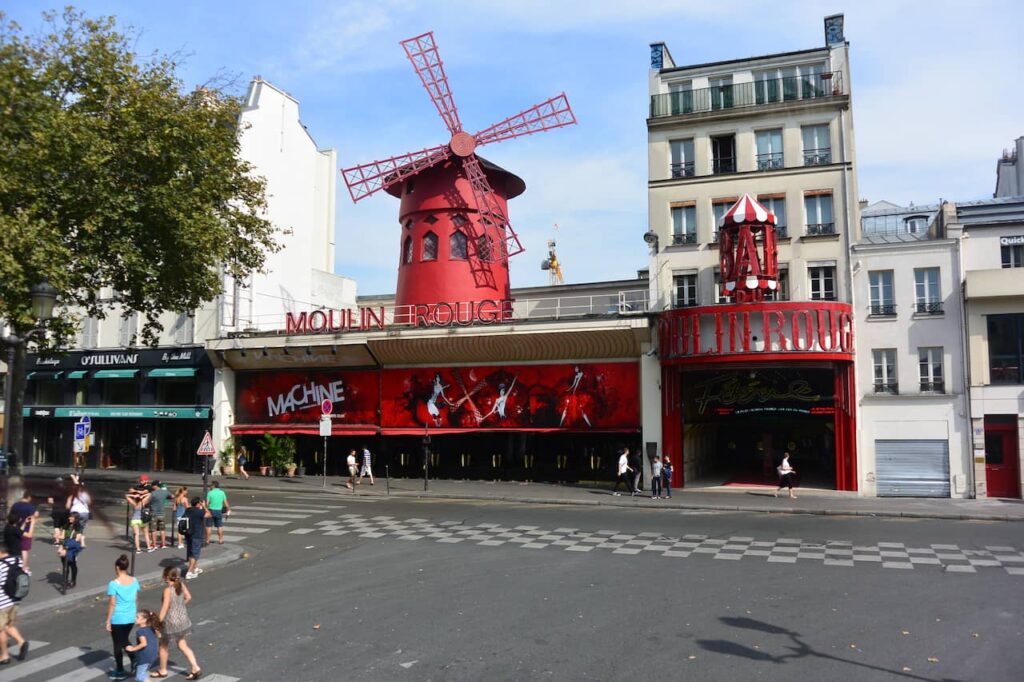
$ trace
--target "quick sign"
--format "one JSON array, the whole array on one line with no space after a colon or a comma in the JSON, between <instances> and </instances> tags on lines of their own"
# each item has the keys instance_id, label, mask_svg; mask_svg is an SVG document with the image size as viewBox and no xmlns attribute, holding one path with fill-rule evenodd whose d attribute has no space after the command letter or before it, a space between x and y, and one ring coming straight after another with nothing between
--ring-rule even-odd
<instances>
[{"instance_id":1,"label":"quick sign","mask_svg":"<svg viewBox=\"0 0 1024 682\"><path fill-rule=\"evenodd\" d=\"M1000 238L1000 244L1003 246L1007 246L1024 245L1024 235L1015 235L1011 236L1005 236Z\"/></svg>"}]
</instances>

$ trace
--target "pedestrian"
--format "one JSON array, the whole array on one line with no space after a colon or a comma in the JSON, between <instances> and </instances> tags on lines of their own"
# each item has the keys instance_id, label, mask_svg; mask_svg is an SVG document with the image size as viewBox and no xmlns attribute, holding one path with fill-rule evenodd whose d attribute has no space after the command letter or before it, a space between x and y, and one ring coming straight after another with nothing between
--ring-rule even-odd
<instances>
[{"instance_id":1,"label":"pedestrian","mask_svg":"<svg viewBox=\"0 0 1024 682\"><path fill-rule=\"evenodd\" d=\"M174 528L177 529L180 524L181 519L185 517L185 512L188 506L188 488L185 486L180 486L174 494L173 502L174 506ZM184 540L184 536L179 532L177 549L185 549Z\"/></svg>"},{"instance_id":2,"label":"pedestrian","mask_svg":"<svg viewBox=\"0 0 1024 682\"><path fill-rule=\"evenodd\" d=\"M245 468L248 462L248 454L247 449L244 445L240 447L237 460L239 471L244 478L248 481L249 476Z\"/></svg>"},{"instance_id":3,"label":"pedestrian","mask_svg":"<svg viewBox=\"0 0 1024 682\"><path fill-rule=\"evenodd\" d=\"M148 519L144 518L152 513L147 510L150 494L134 487L124 496L131 509L130 526L133 534L135 554L141 554L140 533L144 536L148 553L154 550L148 526Z\"/></svg>"},{"instance_id":4,"label":"pedestrian","mask_svg":"<svg viewBox=\"0 0 1024 682\"><path fill-rule=\"evenodd\" d=\"M349 478L345 486L354 492L355 488L358 471L356 457L356 453L355 449L352 449L347 457L346 463L349 473Z\"/></svg>"},{"instance_id":5,"label":"pedestrian","mask_svg":"<svg viewBox=\"0 0 1024 682\"><path fill-rule=\"evenodd\" d=\"M124 653L130 642L130 634L136 618L138 594L141 588L137 579L128 573L129 559L126 554L121 554L115 562L115 578L108 583L107 594L109 598L106 620L106 628L111 634L113 645L113 652L116 668L109 673L112 679L123 680L129 677L124 667ZM128 658L133 659L130 650Z\"/></svg>"},{"instance_id":6,"label":"pedestrian","mask_svg":"<svg viewBox=\"0 0 1024 682\"><path fill-rule=\"evenodd\" d=\"M59 546L63 538L61 534L63 529L66 524L68 515L68 511L65 505L65 501L68 494L64 481L61 477L57 477L56 482L56 486L52 496L48 498L48 503L51 507L51 520L53 531L53 542L54 546Z\"/></svg>"},{"instance_id":7,"label":"pedestrian","mask_svg":"<svg viewBox=\"0 0 1024 682\"><path fill-rule=\"evenodd\" d=\"M7 594L5 587L10 570L21 564L20 548L14 553L9 553L6 546L0 544L0 666L11 664L8 644L11 637L19 647L17 661L24 661L29 651L29 642L24 638L16 627L17 615L17 606L11 595Z\"/></svg>"},{"instance_id":8,"label":"pedestrian","mask_svg":"<svg viewBox=\"0 0 1024 682\"><path fill-rule=\"evenodd\" d=\"M75 512L69 514L61 533L63 539L57 551L62 563L63 575L68 578L67 587L72 589L76 586L78 571L77 557L82 550L82 535L81 522Z\"/></svg>"},{"instance_id":9,"label":"pedestrian","mask_svg":"<svg viewBox=\"0 0 1024 682\"><path fill-rule=\"evenodd\" d=\"M3 544L6 551L10 556L14 556L21 557L21 548L23 532L20 526L20 517L12 511L8 515L3 531Z\"/></svg>"},{"instance_id":10,"label":"pedestrian","mask_svg":"<svg viewBox=\"0 0 1024 682\"><path fill-rule=\"evenodd\" d=\"M665 456L663 460L662 471L664 491L666 499L671 499L672 496L671 491L673 468L669 457Z\"/></svg>"},{"instance_id":11,"label":"pedestrian","mask_svg":"<svg viewBox=\"0 0 1024 682\"><path fill-rule=\"evenodd\" d=\"M642 484L641 475L641 462L639 453L631 453L628 448L626 449L629 460L629 464L633 477L633 491L634 495L638 495L642 492L641 482Z\"/></svg>"},{"instance_id":12,"label":"pedestrian","mask_svg":"<svg viewBox=\"0 0 1024 682\"><path fill-rule=\"evenodd\" d=\"M81 528L81 542L84 549L86 545L85 532L90 516L91 497L78 476L71 474L72 485L71 490L67 500L65 506L70 512L78 514L79 521Z\"/></svg>"},{"instance_id":13,"label":"pedestrian","mask_svg":"<svg viewBox=\"0 0 1024 682\"><path fill-rule=\"evenodd\" d=\"M193 579L204 571L197 566L203 544L206 511L203 506L203 501L198 495L191 499L191 505L185 512L184 519L186 526L187 566L186 579Z\"/></svg>"},{"instance_id":14,"label":"pedestrian","mask_svg":"<svg viewBox=\"0 0 1024 682\"><path fill-rule=\"evenodd\" d=\"M220 487L218 481L212 481L212 488L208 491L206 501L206 506L209 512L206 524L205 543L209 544L211 536L211 531L215 527L218 533L218 544L223 544L223 525L225 515L230 516L230 505L228 502L226 494Z\"/></svg>"},{"instance_id":15,"label":"pedestrian","mask_svg":"<svg viewBox=\"0 0 1024 682\"><path fill-rule=\"evenodd\" d=\"M148 505L150 509L149 531L154 545L157 549L167 549L167 537L165 524L166 506L167 501L171 498L171 494L161 482L154 481Z\"/></svg>"},{"instance_id":16,"label":"pedestrian","mask_svg":"<svg viewBox=\"0 0 1024 682\"><path fill-rule=\"evenodd\" d=\"M179 570L174 567L166 567L163 573L164 586L159 619L162 624L159 641L159 670L155 673L151 673L151 677L162 678L169 676L167 670L170 644L175 644L189 662L191 669L185 680L197 680L202 672L197 663L195 655L186 640L191 634L192 624L188 615L186 606L191 602L192 595L181 578Z\"/></svg>"},{"instance_id":17,"label":"pedestrian","mask_svg":"<svg viewBox=\"0 0 1024 682\"><path fill-rule=\"evenodd\" d=\"M372 457L368 447L364 445L362 452L362 465L358 481L361 482L361 479L368 476L370 479L370 484L375 485L374 478L372 471Z\"/></svg>"},{"instance_id":18,"label":"pedestrian","mask_svg":"<svg viewBox=\"0 0 1024 682\"><path fill-rule=\"evenodd\" d=\"M613 495L620 496L618 489L621 484L625 483L627 491L633 492L633 483L631 474L632 470L629 465L628 448L622 448L619 452L619 457L617 467L617 479L613 491Z\"/></svg>"},{"instance_id":19,"label":"pedestrian","mask_svg":"<svg viewBox=\"0 0 1024 682\"><path fill-rule=\"evenodd\" d=\"M156 615L151 611L143 609L137 612L135 619L137 641L135 645L126 646L125 650L134 655L135 667L135 682L150 682L149 669L158 659L158 639L157 632L161 627Z\"/></svg>"},{"instance_id":20,"label":"pedestrian","mask_svg":"<svg viewBox=\"0 0 1024 682\"><path fill-rule=\"evenodd\" d=\"M651 465L651 485L652 489L651 494L651 499L661 499L661 494L663 467L660 457L655 455Z\"/></svg>"},{"instance_id":21,"label":"pedestrian","mask_svg":"<svg viewBox=\"0 0 1024 682\"><path fill-rule=\"evenodd\" d=\"M778 487L774 493L775 497L778 497L778 492L788 485L789 491L789 498L796 499L793 489L793 482L796 472L789 462L790 454L788 451L784 453L782 461L777 468L777 472L779 477L779 482Z\"/></svg>"},{"instance_id":22,"label":"pedestrian","mask_svg":"<svg viewBox=\"0 0 1024 682\"><path fill-rule=\"evenodd\" d=\"M32 496L27 490L18 502L12 505L10 510L12 515L17 519L15 523L21 531L20 547L21 563L22 570L27 574L31 575L29 564L29 558L36 525L39 514L37 509L32 503Z\"/></svg>"}]
</instances>

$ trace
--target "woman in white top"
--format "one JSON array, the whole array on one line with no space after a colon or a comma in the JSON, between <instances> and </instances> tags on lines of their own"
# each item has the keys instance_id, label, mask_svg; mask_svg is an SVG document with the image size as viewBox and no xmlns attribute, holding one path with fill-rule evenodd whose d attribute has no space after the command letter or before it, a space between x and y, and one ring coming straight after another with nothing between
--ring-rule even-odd
<instances>
[{"instance_id":1,"label":"woman in white top","mask_svg":"<svg viewBox=\"0 0 1024 682\"><path fill-rule=\"evenodd\" d=\"M777 469L779 477L779 484L777 489L774 494L778 498L778 492L788 485L790 498L796 499L793 489L793 479L796 472L789 462L790 452L785 452L781 463Z\"/></svg>"},{"instance_id":2,"label":"woman in white top","mask_svg":"<svg viewBox=\"0 0 1024 682\"><path fill-rule=\"evenodd\" d=\"M85 548L85 531L87 523L90 517L90 510L91 498L89 494L85 489L76 476L72 475L71 479L73 486L65 505L69 512L78 515L79 523L81 534L80 542L83 549Z\"/></svg>"}]
</instances>

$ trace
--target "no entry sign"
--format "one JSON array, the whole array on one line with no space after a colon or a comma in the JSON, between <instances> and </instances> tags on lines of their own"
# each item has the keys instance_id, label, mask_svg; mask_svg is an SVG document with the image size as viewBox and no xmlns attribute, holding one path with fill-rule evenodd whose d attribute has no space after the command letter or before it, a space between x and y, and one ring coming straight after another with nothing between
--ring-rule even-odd
<instances>
[{"instance_id":1,"label":"no entry sign","mask_svg":"<svg viewBox=\"0 0 1024 682\"><path fill-rule=\"evenodd\" d=\"M321 411L323 415L330 415L333 411L333 402L326 399L321 402Z\"/></svg>"}]
</instances>

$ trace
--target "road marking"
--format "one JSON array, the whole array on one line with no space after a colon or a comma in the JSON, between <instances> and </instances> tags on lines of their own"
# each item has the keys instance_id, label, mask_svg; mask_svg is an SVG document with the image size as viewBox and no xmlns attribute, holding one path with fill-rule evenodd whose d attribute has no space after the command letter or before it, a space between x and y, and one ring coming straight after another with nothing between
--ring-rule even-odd
<instances>
[{"instance_id":1,"label":"road marking","mask_svg":"<svg viewBox=\"0 0 1024 682\"><path fill-rule=\"evenodd\" d=\"M307 515L317 513L325 513L330 510L319 508L314 508L310 506L291 506L287 507L256 504L234 505L232 510L239 510L261 512L274 512L297 513L302 513Z\"/></svg>"},{"instance_id":2,"label":"road marking","mask_svg":"<svg viewBox=\"0 0 1024 682\"><path fill-rule=\"evenodd\" d=\"M69 647L38 658L33 658L26 662L19 663L10 670L4 671L3 678L5 682L13 682L55 666L96 651L87 647Z\"/></svg>"},{"instance_id":3,"label":"road marking","mask_svg":"<svg viewBox=\"0 0 1024 682\"><path fill-rule=\"evenodd\" d=\"M101 656L92 658L86 667L74 670L49 680L49 682L82 682L106 675L113 662L113 658L105 652L96 651Z\"/></svg>"},{"instance_id":4,"label":"road marking","mask_svg":"<svg viewBox=\"0 0 1024 682\"><path fill-rule=\"evenodd\" d=\"M251 525L285 526L293 522L290 520L279 520L261 519L249 518L247 515L243 520L244 523ZM226 523L232 523L231 518Z\"/></svg>"},{"instance_id":5,"label":"road marking","mask_svg":"<svg viewBox=\"0 0 1024 682\"><path fill-rule=\"evenodd\" d=\"M270 528L263 528L249 527L237 526L233 524L225 525L225 529L229 529L233 532L252 533L262 533L267 532Z\"/></svg>"}]
</instances>

